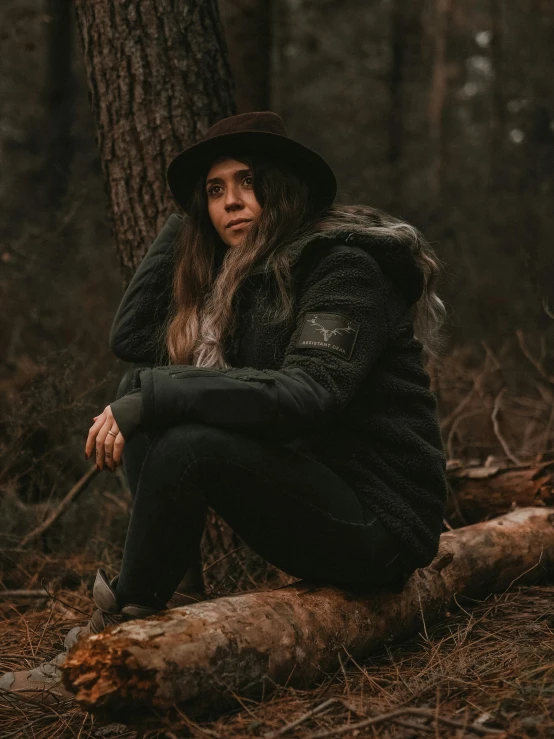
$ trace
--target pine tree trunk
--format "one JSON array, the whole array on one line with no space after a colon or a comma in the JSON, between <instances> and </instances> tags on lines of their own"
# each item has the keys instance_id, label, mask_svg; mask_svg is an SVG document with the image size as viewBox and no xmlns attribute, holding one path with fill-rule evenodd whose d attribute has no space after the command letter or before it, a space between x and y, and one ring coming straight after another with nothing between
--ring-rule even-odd
<instances>
[{"instance_id":1,"label":"pine tree trunk","mask_svg":"<svg viewBox=\"0 0 554 739\"><path fill-rule=\"evenodd\" d=\"M273 0L242 0L240 4L232 0L220 0L220 9L228 46L230 62L236 84L236 95L237 113L270 109L270 90L272 43L272 30L271 17Z\"/></svg>"},{"instance_id":2,"label":"pine tree trunk","mask_svg":"<svg viewBox=\"0 0 554 739\"><path fill-rule=\"evenodd\" d=\"M490 11L492 32L491 45L491 59L493 67L492 94L490 118L490 167L489 188L495 189L501 188L503 160L502 155L506 124L506 105L503 80L504 28L504 13L503 0L490 0Z\"/></svg>"},{"instance_id":3,"label":"pine tree trunk","mask_svg":"<svg viewBox=\"0 0 554 739\"><path fill-rule=\"evenodd\" d=\"M389 90L388 151L388 161L390 172L390 189L389 204L399 210L403 207L405 200L403 189L406 164L406 129L409 115L412 111L410 107L411 87L413 80L420 77L424 59L421 49L423 32L422 28L423 0L413 0L407 5L400 0L394 0L391 7Z\"/></svg>"},{"instance_id":4,"label":"pine tree trunk","mask_svg":"<svg viewBox=\"0 0 554 739\"><path fill-rule=\"evenodd\" d=\"M430 136L433 147L433 157L431 175L432 192L435 199L440 196L444 181L445 169L445 142L444 119L448 90L447 64L448 28L449 17L451 12L451 0L435 0L435 16L433 66L429 104L429 122Z\"/></svg>"},{"instance_id":5,"label":"pine tree trunk","mask_svg":"<svg viewBox=\"0 0 554 739\"><path fill-rule=\"evenodd\" d=\"M73 72L73 17L70 4L63 0L48 0L45 7L49 18L46 57L46 87L44 99L46 114L46 119L43 133L47 152L43 174L44 204L53 228L58 215L58 208L67 192L73 155L73 143L72 132L76 87Z\"/></svg>"},{"instance_id":6,"label":"pine tree trunk","mask_svg":"<svg viewBox=\"0 0 554 739\"><path fill-rule=\"evenodd\" d=\"M172 200L165 178L166 169L173 156L196 140L210 126L218 120L235 112L232 82L216 0L144 0L139 3L119 3L106 0L75 0L76 17L85 64L92 108L96 123L99 151L106 184L115 243L126 281L130 279L146 250L172 210L178 209Z\"/></svg>"},{"instance_id":7,"label":"pine tree trunk","mask_svg":"<svg viewBox=\"0 0 554 739\"><path fill-rule=\"evenodd\" d=\"M193 143L216 121L235 112L233 84L216 0L144 0L139 3L75 0L76 18L88 82L91 106L95 118L100 159L104 175L114 238L125 282L129 281L149 246L171 212L177 210L166 183L166 169L171 160L180 150ZM212 583L224 580L228 588L227 575L240 586L245 572L229 554L243 543L226 524L211 511L202 545L203 561L210 566L208 581Z\"/></svg>"}]
</instances>

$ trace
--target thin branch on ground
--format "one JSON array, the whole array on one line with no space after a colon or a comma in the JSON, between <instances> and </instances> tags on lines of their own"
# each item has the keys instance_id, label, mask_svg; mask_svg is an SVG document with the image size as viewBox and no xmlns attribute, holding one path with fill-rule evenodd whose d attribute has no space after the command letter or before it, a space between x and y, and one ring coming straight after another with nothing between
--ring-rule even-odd
<instances>
[{"instance_id":1,"label":"thin branch on ground","mask_svg":"<svg viewBox=\"0 0 554 739\"><path fill-rule=\"evenodd\" d=\"M491 419L493 426L495 435L502 447L507 458L509 458L515 465L521 465L522 462L510 449L507 442L501 432L498 420L498 414L500 410L500 403L504 394L508 390L505 386L498 394L495 399Z\"/></svg>"},{"instance_id":2,"label":"thin branch on ground","mask_svg":"<svg viewBox=\"0 0 554 739\"><path fill-rule=\"evenodd\" d=\"M98 469L94 466L87 471L69 491L56 507L41 524L23 537L19 544L19 549L23 549L32 541L49 529L65 512L86 488L92 479L99 473Z\"/></svg>"},{"instance_id":3,"label":"thin branch on ground","mask_svg":"<svg viewBox=\"0 0 554 739\"><path fill-rule=\"evenodd\" d=\"M527 358L539 373L541 377L549 382L554 384L554 375L550 375L547 371L542 361L538 359L532 354L527 345L524 333L520 329L516 329L516 334L520 348L525 357Z\"/></svg>"}]
</instances>

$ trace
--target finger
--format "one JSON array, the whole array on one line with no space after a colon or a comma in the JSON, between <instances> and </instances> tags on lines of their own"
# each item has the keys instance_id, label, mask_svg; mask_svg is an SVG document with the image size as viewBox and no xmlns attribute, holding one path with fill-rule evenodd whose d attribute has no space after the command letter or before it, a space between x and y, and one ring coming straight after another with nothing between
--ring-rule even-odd
<instances>
[{"instance_id":1,"label":"finger","mask_svg":"<svg viewBox=\"0 0 554 739\"><path fill-rule=\"evenodd\" d=\"M97 421L90 427L87 439L85 446L85 454L87 459L90 457L94 450L97 435L105 420L104 414L102 413L97 417Z\"/></svg>"},{"instance_id":2,"label":"finger","mask_svg":"<svg viewBox=\"0 0 554 739\"><path fill-rule=\"evenodd\" d=\"M100 470L104 469L105 461L105 442L108 432L113 424L113 422L108 419L104 423L98 432L95 445L96 449L96 463Z\"/></svg>"},{"instance_id":3,"label":"finger","mask_svg":"<svg viewBox=\"0 0 554 739\"><path fill-rule=\"evenodd\" d=\"M122 456L125 443L125 439L120 431L114 440L113 451L113 458L114 468L119 465L122 461Z\"/></svg>"},{"instance_id":4,"label":"finger","mask_svg":"<svg viewBox=\"0 0 554 739\"><path fill-rule=\"evenodd\" d=\"M109 429L106 435L104 443L104 457L106 466L110 468L113 471L115 467L113 460L114 447L114 443L119 431L117 424L113 423Z\"/></svg>"}]
</instances>

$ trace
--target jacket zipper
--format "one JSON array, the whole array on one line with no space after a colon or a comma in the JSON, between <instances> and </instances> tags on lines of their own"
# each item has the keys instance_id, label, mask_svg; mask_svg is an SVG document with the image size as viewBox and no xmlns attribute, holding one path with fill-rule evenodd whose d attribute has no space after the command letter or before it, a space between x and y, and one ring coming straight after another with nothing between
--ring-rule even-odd
<instances>
[{"instance_id":1,"label":"jacket zipper","mask_svg":"<svg viewBox=\"0 0 554 739\"><path fill-rule=\"evenodd\" d=\"M181 376L220 376L220 372L207 370L180 370L182 371L172 372L169 375L173 378Z\"/></svg>"},{"instance_id":2,"label":"jacket zipper","mask_svg":"<svg viewBox=\"0 0 554 739\"><path fill-rule=\"evenodd\" d=\"M182 370L176 372L170 373L171 378L185 377L206 376L218 377L225 376L224 372L206 370L202 371L198 370ZM269 383L274 383L275 379L271 377L244 375L243 376L229 375L234 379L246 381L259 381Z\"/></svg>"}]
</instances>

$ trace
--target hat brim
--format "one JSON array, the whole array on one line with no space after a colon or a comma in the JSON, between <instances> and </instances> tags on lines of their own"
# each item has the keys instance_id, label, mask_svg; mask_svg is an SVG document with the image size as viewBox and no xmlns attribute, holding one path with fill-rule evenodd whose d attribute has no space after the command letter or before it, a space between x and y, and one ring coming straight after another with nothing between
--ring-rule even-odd
<instances>
[{"instance_id":1,"label":"hat brim","mask_svg":"<svg viewBox=\"0 0 554 739\"><path fill-rule=\"evenodd\" d=\"M175 201L187 212L190 206L190 199L199 177L217 156L260 153L272 157L285 164L299 176L305 180L315 202L322 207L331 205L337 194L337 183L333 172L323 158L309 148L290 138L269 132L257 131L242 131L212 137L189 147L176 156L171 162L167 170L167 181Z\"/></svg>"}]
</instances>

